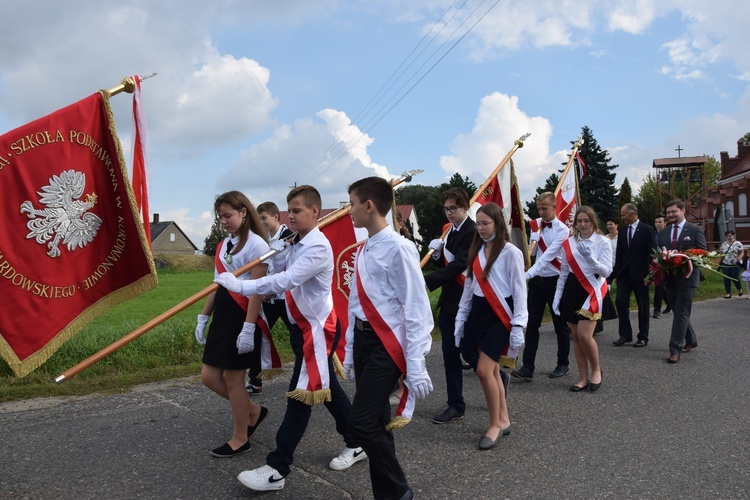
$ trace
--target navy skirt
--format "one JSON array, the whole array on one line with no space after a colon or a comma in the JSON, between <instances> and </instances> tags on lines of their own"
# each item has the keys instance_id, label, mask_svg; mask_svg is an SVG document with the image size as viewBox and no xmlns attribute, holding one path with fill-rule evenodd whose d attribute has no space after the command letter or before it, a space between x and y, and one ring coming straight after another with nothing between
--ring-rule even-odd
<instances>
[{"instance_id":1,"label":"navy skirt","mask_svg":"<svg viewBox=\"0 0 750 500\"><path fill-rule=\"evenodd\" d=\"M236 343L246 318L246 311L239 306L224 287L219 287L214 297L214 309L206 340L202 362L207 365L229 370L239 370L251 368L254 362L254 357L252 352L244 354L238 354ZM255 347L259 350L260 342L260 329L256 327L255 336Z\"/></svg>"},{"instance_id":2,"label":"navy skirt","mask_svg":"<svg viewBox=\"0 0 750 500\"><path fill-rule=\"evenodd\" d=\"M588 320L588 318L577 313L582 307L589 295L579 282L575 275L571 273L567 277L559 308L561 313L561 318L568 323L576 324L581 320ZM603 298L603 302L601 310L602 314L602 320L608 320L617 318L617 313L609 292Z\"/></svg>"},{"instance_id":3,"label":"navy skirt","mask_svg":"<svg viewBox=\"0 0 750 500\"><path fill-rule=\"evenodd\" d=\"M480 350L495 361L499 361L509 341L510 332L505 328L500 320L496 315L485 297L473 295L471 312L465 324L464 337L461 343L461 350L465 353L476 353ZM507 297L506 300L512 311L513 307L512 297ZM470 356L464 355L464 359L478 359L477 356ZM471 367L476 369L476 365Z\"/></svg>"}]
</instances>

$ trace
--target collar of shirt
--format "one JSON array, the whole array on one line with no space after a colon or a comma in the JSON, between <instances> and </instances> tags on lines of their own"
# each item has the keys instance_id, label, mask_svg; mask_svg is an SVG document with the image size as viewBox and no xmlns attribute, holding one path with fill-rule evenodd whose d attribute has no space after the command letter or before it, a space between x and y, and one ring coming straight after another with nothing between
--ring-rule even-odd
<instances>
[{"instance_id":1,"label":"collar of shirt","mask_svg":"<svg viewBox=\"0 0 750 500\"><path fill-rule=\"evenodd\" d=\"M467 217L457 226L453 226L452 230L455 231L460 231L461 228L468 218L468 214Z\"/></svg>"},{"instance_id":2,"label":"collar of shirt","mask_svg":"<svg viewBox=\"0 0 750 500\"><path fill-rule=\"evenodd\" d=\"M367 242L365 246L366 252L374 245L386 238L388 232L393 230L390 225L386 227L377 232L375 235L368 237Z\"/></svg>"},{"instance_id":3,"label":"collar of shirt","mask_svg":"<svg viewBox=\"0 0 750 500\"><path fill-rule=\"evenodd\" d=\"M630 223L630 227L632 227L633 232L635 232L639 223L639 220L637 220L631 224Z\"/></svg>"}]
</instances>

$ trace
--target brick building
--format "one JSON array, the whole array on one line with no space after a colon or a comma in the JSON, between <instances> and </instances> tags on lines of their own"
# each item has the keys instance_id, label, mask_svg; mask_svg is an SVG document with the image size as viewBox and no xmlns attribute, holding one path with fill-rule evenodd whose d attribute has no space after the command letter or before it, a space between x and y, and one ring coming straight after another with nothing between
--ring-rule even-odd
<instances>
[{"instance_id":1,"label":"brick building","mask_svg":"<svg viewBox=\"0 0 750 500\"><path fill-rule=\"evenodd\" d=\"M718 208L724 205L728 213L733 216L738 240L747 245L750 241L750 216L748 212L748 197L750 197L750 132L737 142L737 156L730 157L728 152L724 151L720 152L721 172L721 177L716 187L707 191L706 205L709 215L709 230L706 235L709 240L713 240L714 228L713 216ZM719 236L723 241L723 235Z\"/></svg>"}]
</instances>

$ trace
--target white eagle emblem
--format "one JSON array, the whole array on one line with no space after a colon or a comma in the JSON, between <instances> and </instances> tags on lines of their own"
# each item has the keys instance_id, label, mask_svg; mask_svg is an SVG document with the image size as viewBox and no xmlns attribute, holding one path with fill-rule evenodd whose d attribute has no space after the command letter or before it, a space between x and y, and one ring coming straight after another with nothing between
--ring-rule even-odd
<instances>
[{"instance_id":1,"label":"white eagle emblem","mask_svg":"<svg viewBox=\"0 0 750 500\"><path fill-rule=\"evenodd\" d=\"M93 240L102 224L102 220L96 215L87 211L97 203L97 197L95 193L85 195L83 200L80 200L85 186L85 173L68 170L62 172L59 176L54 175L49 179L50 184L37 193L40 197L39 201L47 207L37 211L30 200L21 203L20 212L28 214L30 220L27 224L29 231L27 239L34 238L40 244L47 242L48 254L53 259L62 255L58 245L62 242L70 251L83 247Z\"/></svg>"}]
</instances>

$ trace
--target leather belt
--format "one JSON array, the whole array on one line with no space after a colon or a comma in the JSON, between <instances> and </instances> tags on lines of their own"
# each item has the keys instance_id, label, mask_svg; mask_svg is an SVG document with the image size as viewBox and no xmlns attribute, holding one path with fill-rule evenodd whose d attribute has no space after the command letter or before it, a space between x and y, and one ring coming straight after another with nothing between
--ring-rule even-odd
<instances>
[{"instance_id":1,"label":"leather belt","mask_svg":"<svg viewBox=\"0 0 750 500\"><path fill-rule=\"evenodd\" d=\"M355 328L356 328L361 331L366 332L374 331L369 322L361 320L361 319L355 317Z\"/></svg>"}]
</instances>

